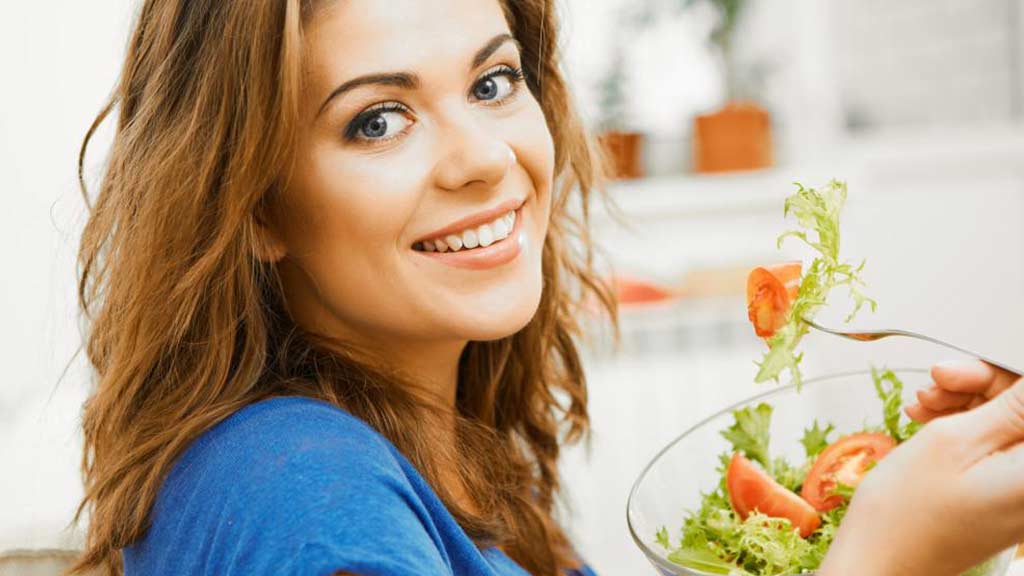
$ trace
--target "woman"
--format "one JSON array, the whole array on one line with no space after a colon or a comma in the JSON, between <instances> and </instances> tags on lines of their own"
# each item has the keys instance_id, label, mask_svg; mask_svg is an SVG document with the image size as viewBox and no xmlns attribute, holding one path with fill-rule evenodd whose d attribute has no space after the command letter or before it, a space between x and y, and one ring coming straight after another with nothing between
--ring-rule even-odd
<instances>
[{"instance_id":1,"label":"woman","mask_svg":"<svg viewBox=\"0 0 1024 576\"><path fill-rule=\"evenodd\" d=\"M615 316L612 298L593 272L585 215L589 193L601 185L598 160L575 112L559 66L552 0L281 0L270 2L147 0L141 8L117 90L85 140L117 104L119 114L113 149L82 241L80 299L92 326L87 349L99 383L85 410L85 500L91 526L78 571L99 567L129 574L589 574L553 515L559 448L587 431L586 385L575 346L576 318L595 303ZM930 426L899 456L885 462L857 502L829 565L831 575L849 573L849 558L867 551L880 562L894 557L881 543L912 539L927 547L905 562L906 573L950 574L1024 535L1019 524L987 524L960 540L965 527L934 520L955 505L968 519L1005 502L1023 507L1011 479L1023 466L1003 457L1003 468L985 471L993 490L965 496L955 482L998 458L987 454L1024 436L1005 413L1014 404L1001 400ZM995 392L992 373L961 368L937 374L939 383L958 382L957 396L935 390L916 408L921 419L963 409L976 395ZM906 490L902 475L929 462L940 439L956 454L982 454L968 465L942 469L927 492ZM873 526L871 519L898 509L916 511L895 530Z\"/></svg>"}]
</instances>

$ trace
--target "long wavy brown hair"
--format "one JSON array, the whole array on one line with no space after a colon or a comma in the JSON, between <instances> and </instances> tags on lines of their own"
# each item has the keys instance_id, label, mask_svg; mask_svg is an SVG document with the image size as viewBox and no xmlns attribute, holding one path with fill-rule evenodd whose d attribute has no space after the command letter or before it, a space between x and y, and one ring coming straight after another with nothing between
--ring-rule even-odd
<instances>
[{"instance_id":1,"label":"long wavy brown hair","mask_svg":"<svg viewBox=\"0 0 1024 576\"><path fill-rule=\"evenodd\" d=\"M282 189L293 158L301 78L303 25L313 9L311 1L145 0L137 17L117 87L85 136L79 156L80 184L91 213L81 240L79 298L87 328L86 353L95 370L96 390L84 406L84 497L75 520L89 513L87 545L72 573L100 570L122 574L121 550L144 536L154 498L174 461L198 436L242 407L268 397L299 394L328 401L365 420L395 444L424 475L464 529L480 545L499 545L531 574L551 576L578 562L552 513L559 487L557 463L561 444L578 440L588 431L587 392L577 344L580 315L595 302L615 320L613 296L596 273L587 223L589 196L603 190L603 159L579 118L560 69L554 0L500 0L511 30L523 48L523 65L529 88L541 105L555 144L555 191L549 229L543 248L543 293L537 313L523 330L497 341L469 343L460 360L455 445L437 446L427 432L443 411L417 395L411 380L325 336L304 332L288 316L275 267L257 258L258 214L270 195ZM116 132L93 205L83 177L85 153L96 128L117 109ZM455 472L475 501L466 507L442 478Z\"/></svg>"}]
</instances>

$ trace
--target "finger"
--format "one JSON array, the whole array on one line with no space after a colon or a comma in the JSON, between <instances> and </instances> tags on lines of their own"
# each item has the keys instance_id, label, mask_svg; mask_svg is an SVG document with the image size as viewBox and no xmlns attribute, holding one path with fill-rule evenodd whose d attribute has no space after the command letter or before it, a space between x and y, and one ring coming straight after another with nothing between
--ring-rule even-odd
<instances>
[{"instance_id":1,"label":"finger","mask_svg":"<svg viewBox=\"0 0 1024 576\"><path fill-rule=\"evenodd\" d=\"M1024 441L1024 380L1018 380L1018 382L994 398L972 410L967 411L957 416L955 425L959 434L961 434L973 444L976 457L982 457L1004 448Z\"/></svg>"},{"instance_id":2,"label":"finger","mask_svg":"<svg viewBox=\"0 0 1024 576\"><path fill-rule=\"evenodd\" d=\"M967 410L971 410L989 401L983 396L974 396L966 408Z\"/></svg>"},{"instance_id":3,"label":"finger","mask_svg":"<svg viewBox=\"0 0 1024 576\"><path fill-rule=\"evenodd\" d=\"M956 408L957 409L966 407L978 396L973 394L953 392L934 386L926 389L917 391L917 398L921 405L931 410L939 412Z\"/></svg>"},{"instance_id":4,"label":"finger","mask_svg":"<svg viewBox=\"0 0 1024 576\"><path fill-rule=\"evenodd\" d=\"M931 369L931 376L938 387L954 392L982 395L986 398L991 399L1010 386L1020 377L979 360L945 362L937 364Z\"/></svg>"},{"instance_id":5,"label":"finger","mask_svg":"<svg viewBox=\"0 0 1024 576\"><path fill-rule=\"evenodd\" d=\"M913 420L922 423L926 423L938 418L958 413L962 409L952 409L941 411L932 410L919 403L908 405L904 408L905 413Z\"/></svg>"}]
</instances>

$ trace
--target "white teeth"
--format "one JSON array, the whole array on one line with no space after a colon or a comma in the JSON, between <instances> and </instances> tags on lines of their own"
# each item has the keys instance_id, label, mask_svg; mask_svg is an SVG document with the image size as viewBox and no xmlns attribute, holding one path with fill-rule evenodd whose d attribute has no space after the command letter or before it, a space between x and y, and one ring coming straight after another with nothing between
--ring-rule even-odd
<instances>
[{"instance_id":1,"label":"white teeth","mask_svg":"<svg viewBox=\"0 0 1024 576\"><path fill-rule=\"evenodd\" d=\"M489 225L485 224L478 228L479 244L482 247L486 247L492 244L495 240L493 232Z\"/></svg>"},{"instance_id":2,"label":"white teeth","mask_svg":"<svg viewBox=\"0 0 1024 576\"><path fill-rule=\"evenodd\" d=\"M441 252L451 251L456 252L462 249L472 249L478 247L487 247L508 237L513 230L516 218L515 211L510 211L491 222L472 229L468 229L459 234L453 234L430 241L422 241L421 246L424 251L430 252L434 251Z\"/></svg>"},{"instance_id":3,"label":"white teeth","mask_svg":"<svg viewBox=\"0 0 1024 576\"><path fill-rule=\"evenodd\" d=\"M509 230L507 226L507 220L505 217L501 217L492 224L495 239L499 240L504 238L508 236Z\"/></svg>"},{"instance_id":4,"label":"white teeth","mask_svg":"<svg viewBox=\"0 0 1024 576\"><path fill-rule=\"evenodd\" d=\"M458 251L463 247L463 243L461 237L456 235L448 235L445 239L446 243L452 251Z\"/></svg>"}]
</instances>

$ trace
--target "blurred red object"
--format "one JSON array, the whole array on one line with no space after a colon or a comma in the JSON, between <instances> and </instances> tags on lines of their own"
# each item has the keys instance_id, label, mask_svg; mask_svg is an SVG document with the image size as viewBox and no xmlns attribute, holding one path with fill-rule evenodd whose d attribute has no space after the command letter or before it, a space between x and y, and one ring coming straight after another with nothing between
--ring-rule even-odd
<instances>
[{"instance_id":1,"label":"blurred red object","mask_svg":"<svg viewBox=\"0 0 1024 576\"><path fill-rule=\"evenodd\" d=\"M652 282L626 276L615 276L612 283L618 301L622 304L628 305L633 304L644 304L669 301L675 299L676 295L669 289Z\"/></svg>"},{"instance_id":2,"label":"blurred red object","mask_svg":"<svg viewBox=\"0 0 1024 576\"><path fill-rule=\"evenodd\" d=\"M697 116L694 121L693 151L695 171L702 173L748 170L769 167L773 162L771 130L771 120L768 112L755 103L731 102L716 112Z\"/></svg>"}]
</instances>

